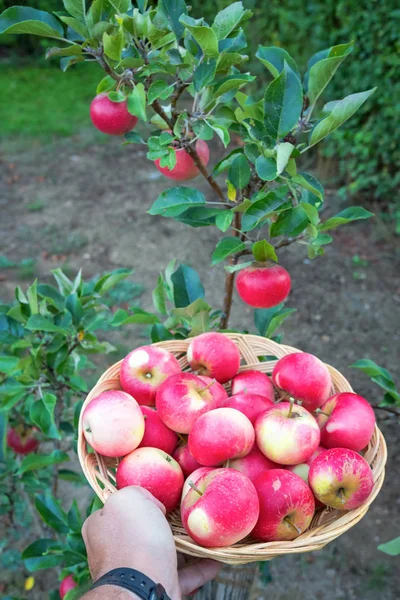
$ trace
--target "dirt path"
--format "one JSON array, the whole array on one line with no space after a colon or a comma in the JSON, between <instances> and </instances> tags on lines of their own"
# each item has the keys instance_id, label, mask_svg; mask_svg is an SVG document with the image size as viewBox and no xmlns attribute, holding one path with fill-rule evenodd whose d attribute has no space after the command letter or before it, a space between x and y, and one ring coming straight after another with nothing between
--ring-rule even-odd
<instances>
[{"instance_id":1,"label":"dirt path","mask_svg":"<svg viewBox=\"0 0 400 600\"><path fill-rule=\"evenodd\" d=\"M36 259L36 263L29 276L47 277L50 269L64 264L73 271L82 266L86 276L122 266L135 268L134 280L146 286L141 302L144 309L150 308L150 295L159 272L172 258L177 257L198 270L206 289L206 299L214 306L222 306L221 267L209 268L210 255L220 235L211 229L192 229L172 221L147 215L146 211L166 184L138 146L122 148L117 141L95 146L86 144L78 138L44 147L40 145L16 152L4 143L0 166L2 172L1 193L0 254L15 262L28 258ZM303 246L290 247L279 256L292 275L293 289L288 304L298 310L285 324L285 342L316 354L342 371L351 381L356 390L374 402L380 399L379 391L361 374L347 367L358 358L368 357L385 366L398 380L400 287L399 250L383 240L376 224L362 222L335 232L336 244L327 250L327 256L312 263L307 259ZM386 483L381 494L364 520L355 528L319 553L282 559L271 564L272 581L264 588L260 585L254 597L272 600L353 600L394 600L400 586L400 579L395 559L376 551L377 544L400 534L400 502L397 483L400 473L398 426L391 421L382 424L390 446L390 458ZM21 269L0 270L2 298L11 298L15 284L26 285L27 280L21 282ZM231 326L254 330L251 312L235 297ZM338 212L338 201L329 195L327 212ZM126 349L137 344L137 340L122 336L120 341ZM201 183L197 186L208 194L208 189Z\"/></svg>"}]
</instances>

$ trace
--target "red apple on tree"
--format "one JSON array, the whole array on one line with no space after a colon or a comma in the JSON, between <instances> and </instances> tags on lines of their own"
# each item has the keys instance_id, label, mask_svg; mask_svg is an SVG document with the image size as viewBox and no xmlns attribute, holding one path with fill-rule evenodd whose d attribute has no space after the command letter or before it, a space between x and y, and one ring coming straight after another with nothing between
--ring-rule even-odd
<instances>
[{"instance_id":1,"label":"red apple on tree","mask_svg":"<svg viewBox=\"0 0 400 600\"><path fill-rule=\"evenodd\" d=\"M262 473L269 470L282 468L281 466L271 461L260 451L256 445L255 445L249 454L243 457L230 460L224 465L227 467L232 468L241 472L245 475L252 481Z\"/></svg>"},{"instance_id":2,"label":"red apple on tree","mask_svg":"<svg viewBox=\"0 0 400 600\"><path fill-rule=\"evenodd\" d=\"M192 370L197 372L201 375L205 375L215 379L221 383L225 383L231 379L237 374L240 364L240 353L235 343L229 337L217 332L208 332L199 335L191 340L187 353L187 359Z\"/></svg>"},{"instance_id":3,"label":"red apple on tree","mask_svg":"<svg viewBox=\"0 0 400 600\"><path fill-rule=\"evenodd\" d=\"M90 115L93 125L99 130L104 133L117 136L125 134L134 128L138 120L137 117L129 113L126 100L122 102L114 102L109 99L108 93L100 93L93 100L90 107Z\"/></svg>"},{"instance_id":4,"label":"red apple on tree","mask_svg":"<svg viewBox=\"0 0 400 600\"><path fill-rule=\"evenodd\" d=\"M253 370L239 372L232 380L231 392L232 396L242 392L250 394L255 394L263 396L274 402L275 396L274 387L269 377L265 374L259 371Z\"/></svg>"},{"instance_id":5,"label":"red apple on tree","mask_svg":"<svg viewBox=\"0 0 400 600\"><path fill-rule=\"evenodd\" d=\"M232 545L247 536L253 528L257 521L259 513L259 501L253 484L245 475L233 469L215 469L211 473L203 475L184 496L181 507L182 522L187 532L197 544L207 547L223 547Z\"/></svg>"},{"instance_id":6,"label":"red apple on tree","mask_svg":"<svg viewBox=\"0 0 400 600\"><path fill-rule=\"evenodd\" d=\"M208 384L201 378L189 372L182 372L171 376L165 381L161 385L157 392L156 399L156 406L158 414L167 427L179 433L189 433L195 420L202 414L219 406L222 397L219 388L214 385L213 380Z\"/></svg>"},{"instance_id":7,"label":"red apple on tree","mask_svg":"<svg viewBox=\"0 0 400 600\"><path fill-rule=\"evenodd\" d=\"M254 262L253 264L239 271L236 278L236 289L241 299L247 304L255 308L270 308L279 304L285 300L290 292L291 284L291 279L289 273L281 266L277 264L268 262L264 263Z\"/></svg>"},{"instance_id":8,"label":"red apple on tree","mask_svg":"<svg viewBox=\"0 0 400 600\"><path fill-rule=\"evenodd\" d=\"M315 503L313 495L308 485L298 476L284 469L275 469L264 472L254 480L254 485L258 494L260 503L260 511L259 518L252 534L254 538L264 541L272 541L293 540L303 533L309 526L314 515Z\"/></svg>"},{"instance_id":9,"label":"red apple on tree","mask_svg":"<svg viewBox=\"0 0 400 600\"><path fill-rule=\"evenodd\" d=\"M156 346L143 346L134 350L127 355L122 362L120 372L120 380L122 389L133 396L139 404L143 405L154 406L155 402L156 393L162 382L166 380L170 375L182 372L178 361L171 353L164 349Z\"/></svg>"},{"instance_id":10,"label":"red apple on tree","mask_svg":"<svg viewBox=\"0 0 400 600\"><path fill-rule=\"evenodd\" d=\"M178 443L179 439L176 433L171 430L163 423L155 409L147 406L140 406L141 410L144 416L145 424L144 435L141 442L138 447L152 447L161 449L168 454L172 455Z\"/></svg>"},{"instance_id":11,"label":"red apple on tree","mask_svg":"<svg viewBox=\"0 0 400 600\"><path fill-rule=\"evenodd\" d=\"M160 163L162 159L156 159L155 164L158 170L165 176L176 181L185 181L194 178L200 174L200 172L193 159L187 151L183 148L175 148L176 160L176 164L171 170L168 166L162 167ZM205 167L208 163L210 154L208 145L204 140L198 139L195 146L196 150L201 162Z\"/></svg>"},{"instance_id":12,"label":"red apple on tree","mask_svg":"<svg viewBox=\"0 0 400 600\"><path fill-rule=\"evenodd\" d=\"M328 369L325 364L313 355L301 352L296 352L285 356L278 361L273 369L272 380L276 387L282 390L295 399L302 402L303 407L310 411L314 411L324 403L328 398L331 392L332 386L332 380Z\"/></svg>"},{"instance_id":13,"label":"red apple on tree","mask_svg":"<svg viewBox=\"0 0 400 600\"><path fill-rule=\"evenodd\" d=\"M192 473L197 470L202 466L194 459L189 450L188 444L184 444L176 449L172 457L177 461L181 468L185 477L188 477Z\"/></svg>"},{"instance_id":14,"label":"red apple on tree","mask_svg":"<svg viewBox=\"0 0 400 600\"><path fill-rule=\"evenodd\" d=\"M254 425L258 416L275 404L272 401L265 397L256 394L240 392L226 399L223 406L238 410L248 417L252 424Z\"/></svg>"},{"instance_id":15,"label":"red apple on tree","mask_svg":"<svg viewBox=\"0 0 400 600\"><path fill-rule=\"evenodd\" d=\"M321 412L318 412L317 421L321 430L321 443L327 448L335 448L339 447L351 449L355 451L359 451L365 448L370 441L374 431L375 423L375 414L370 404L362 397L354 393L347 392L343 392L330 397L321 407Z\"/></svg>"},{"instance_id":16,"label":"red apple on tree","mask_svg":"<svg viewBox=\"0 0 400 600\"><path fill-rule=\"evenodd\" d=\"M18 425L17 427L9 429L7 433L7 445L18 454L25 455L33 452L37 449L39 445L39 441L36 437L34 428Z\"/></svg>"},{"instance_id":17,"label":"red apple on tree","mask_svg":"<svg viewBox=\"0 0 400 600\"><path fill-rule=\"evenodd\" d=\"M214 410L207 412L196 419L189 434L188 444L190 452L197 462L205 466L217 466L230 459L244 456L250 452L254 444L254 429L248 418L240 412L231 408L219 408Z\"/></svg>"},{"instance_id":18,"label":"red apple on tree","mask_svg":"<svg viewBox=\"0 0 400 600\"><path fill-rule=\"evenodd\" d=\"M179 465L171 456L159 449L146 447L137 449L123 458L117 468L116 477L117 488L121 489L127 486L134 485L140 486L146 489L165 506L167 512L172 511L179 503L184 481L183 473Z\"/></svg>"},{"instance_id":19,"label":"red apple on tree","mask_svg":"<svg viewBox=\"0 0 400 600\"><path fill-rule=\"evenodd\" d=\"M365 459L353 450L341 448L327 449L317 457L310 466L309 477L309 484L316 498L328 506L341 510L351 510L361 505L368 499L374 484L372 471Z\"/></svg>"},{"instance_id":20,"label":"red apple on tree","mask_svg":"<svg viewBox=\"0 0 400 600\"><path fill-rule=\"evenodd\" d=\"M61 581L59 589L59 593L61 600L63 600L63 599L69 591L77 587L77 584L74 579L72 575L68 575Z\"/></svg>"},{"instance_id":21,"label":"red apple on tree","mask_svg":"<svg viewBox=\"0 0 400 600\"><path fill-rule=\"evenodd\" d=\"M139 406L132 396L120 390L111 390L102 393L91 401L85 409L82 416L83 432L86 440L95 451L102 455L112 457L121 457L133 451L140 443L144 434L144 418Z\"/></svg>"},{"instance_id":22,"label":"red apple on tree","mask_svg":"<svg viewBox=\"0 0 400 600\"><path fill-rule=\"evenodd\" d=\"M280 402L259 416L255 425L257 446L271 460L282 465L291 465L303 463L308 460L319 446L320 438L320 433L318 425L314 417L304 407L287 402Z\"/></svg>"}]
</instances>

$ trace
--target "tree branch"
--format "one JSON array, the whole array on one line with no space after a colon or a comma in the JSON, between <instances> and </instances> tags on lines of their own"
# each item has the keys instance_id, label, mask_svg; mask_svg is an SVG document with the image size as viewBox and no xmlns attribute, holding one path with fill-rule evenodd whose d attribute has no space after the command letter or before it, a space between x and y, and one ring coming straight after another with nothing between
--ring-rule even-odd
<instances>
[{"instance_id":1,"label":"tree branch","mask_svg":"<svg viewBox=\"0 0 400 600\"><path fill-rule=\"evenodd\" d=\"M201 161L196 149L193 145L188 145L186 149L187 153L191 156L195 164L203 176L208 182L210 186L218 197L228 208L232 208L226 201L225 195L219 185L210 173L208 173L207 169Z\"/></svg>"},{"instance_id":2,"label":"tree branch","mask_svg":"<svg viewBox=\"0 0 400 600\"><path fill-rule=\"evenodd\" d=\"M223 314L220 321L220 329L227 329L229 321L231 310L235 277L235 272L231 273L227 272L225 280L225 293L223 310ZM239 237L241 224L240 213L235 213L235 217L234 224L235 229L233 230L235 237ZM239 257L242 253L238 253L230 257L230 265L233 266L237 264Z\"/></svg>"},{"instance_id":3,"label":"tree branch","mask_svg":"<svg viewBox=\"0 0 400 600\"><path fill-rule=\"evenodd\" d=\"M370 405L375 409L376 409L384 411L395 415L400 417L400 410L392 407L388 406Z\"/></svg>"}]
</instances>

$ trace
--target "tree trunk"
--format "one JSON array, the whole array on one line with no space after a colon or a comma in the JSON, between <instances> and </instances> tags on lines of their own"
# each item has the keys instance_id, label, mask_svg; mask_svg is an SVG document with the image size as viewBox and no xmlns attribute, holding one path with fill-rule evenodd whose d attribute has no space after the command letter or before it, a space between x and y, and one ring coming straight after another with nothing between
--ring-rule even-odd
<instances>
[{"instance_id":1,"label":"tree trunk","mask_svg":"<svg viewBox=\"0 0 400 600\"><path fill-rule=\"evenodd\" d=\"M215 580L203 586L195 596L195 600L248 600L250 596L250 592L258 571L258 563L250 563L246 565L230 566L224 566Z\"/></svg>"}]
</instances>

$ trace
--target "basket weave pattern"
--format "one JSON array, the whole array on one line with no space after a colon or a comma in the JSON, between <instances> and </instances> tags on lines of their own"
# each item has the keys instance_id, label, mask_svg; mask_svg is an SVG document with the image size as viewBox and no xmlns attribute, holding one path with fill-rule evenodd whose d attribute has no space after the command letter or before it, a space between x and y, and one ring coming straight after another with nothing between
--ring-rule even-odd
<instances>
[{"instance_id":1,"label":"basket weave pattern","mask_svg":"<svg viewBox=\"0 0 400 600\"><path fill-rule=\"evenodd\" d=\"M374 486L370 496L363 505L353 510L344 512L328 508L318 509L308 530L293 541L269 542L257 542L248 538L230 547L220 548L204 548L196 544L187 534L182 525L178 509L171 513L168 517L178 551L195 557L210 558L229 564L240 564L256 561L265 561L281 555L319 550L360 521L379 492L384 480L384 469L387 457L385 439L376 425L374 434L364 456L373 470ZM81 466L88 481L100 499L104 502L110 494L116 492L114 471L119 462L118 458L107 458L95 453L88 453L82 426L82 412L90 401L101 393L113 389L120 389L119 373L121 361L108 368L88 395L82 408L78 436L78 453ZM235 342L238 347L242 358L240 371L254 369L270 374L277 360L288 354L300 351L295 348L278 344L268 339L253 335L225 334ZM154 344L164 348L175 355L184 371L188 369L186 353L190 340L173 340ZM332 394L340 392L353 391L349 383L336 369L328 365L333 384ZM267 362L260 362L258 357L271 357ZM230 385L226 384L226 389L230 392Z\"/></svg>"}]
</instances>

